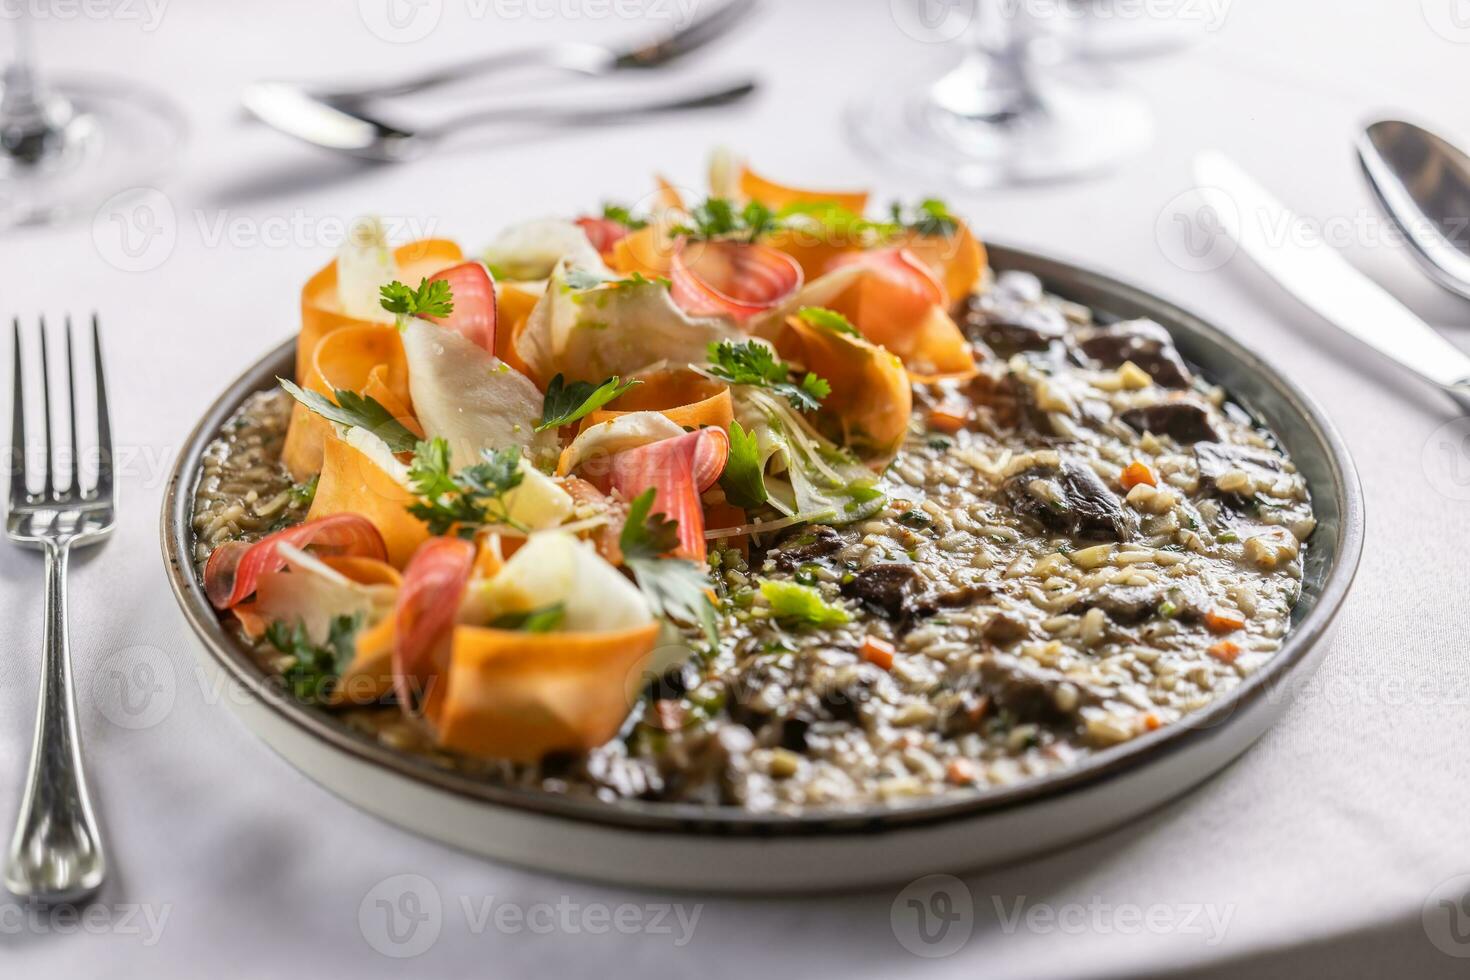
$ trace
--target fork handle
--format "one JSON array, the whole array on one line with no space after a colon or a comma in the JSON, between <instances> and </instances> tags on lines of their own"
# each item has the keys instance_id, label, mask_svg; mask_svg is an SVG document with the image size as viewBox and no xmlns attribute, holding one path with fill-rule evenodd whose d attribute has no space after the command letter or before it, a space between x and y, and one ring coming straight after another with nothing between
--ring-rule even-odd
<instances>
[{"instance_id":1,"label":"fork handle","mask_svg":"<svg viewBox=\"0 0 1470 980\"><path fill-rule=\"evenodd\" d=\"M45 593L42 675L29 774L5 872L5 886L16 896L45 903L74 902L98 890L105 876L106 860L88 794L75 716L75 698L67 634L66 581L70 542L44 541Z\"/></svg>"},{"instance_id":2,"label":"fork handle","mask_svg":"<svg viewBox=\"0 0 1470 980\"><path fill-rule=\"evenodd\" d=\"M521 68L542 68L595 77L609 72L617 68L616 57L606 49L595 45L566 42L544 46L514 49L452 63L408 77L378 84L316 92L317 97L350 105L372 99L412 95L450 84Z\"/></svg>"}]
</instances>

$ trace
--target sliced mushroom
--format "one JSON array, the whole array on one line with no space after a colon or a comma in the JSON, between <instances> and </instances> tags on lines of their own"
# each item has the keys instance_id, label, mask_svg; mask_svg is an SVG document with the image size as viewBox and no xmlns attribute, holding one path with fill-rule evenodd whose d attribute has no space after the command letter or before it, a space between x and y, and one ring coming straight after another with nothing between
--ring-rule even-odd
<instances>
[{"instance_id":1,"label":"sliced mushroom","mask_svg":"<svg viewBox=\"0 0 1470 980\"><path fill-rule=\"evenodd\" d=\"M1108 489L1092 468L1084 463L1064 459L1059 466L1037 466L1029 468L1007 479L1002 488L1005 500L1015 511L1049 530L1083 540L1120 541L1130 540L1136 532L1135 520L1123 507L1120 499Z\"/></svg>"},{"instance_id":2,"label":"sliced mushroom","mask_svg":"<svg viewBox=\"0 0 1470 980\"><path fill-rule=\"evenodd\" d=\"M1211 421L1208 410L1201 404L1191 399L1179 398L1147 406L1128 409L1119 416L1122 421L1137 431L1169 436L1182 445L1218 440L1219 436Z\"/></svg>"},{"instance_id":3,"label":"sliced mushroom","mask_svg":"<svg viewBox=\"0 0 1470 980\"><path fill-rule=\"evenodd\" d=\"M1175 348L1172 339L1165 329L1151 320L1138 319L1087 330L1078 337L1078 346L1085 354L1105 367L1116 368L1129 360L1150 375L1157 384L1170 388L1188 388L1192 383L1192 375Z\"/></svg>"}]
</instances>

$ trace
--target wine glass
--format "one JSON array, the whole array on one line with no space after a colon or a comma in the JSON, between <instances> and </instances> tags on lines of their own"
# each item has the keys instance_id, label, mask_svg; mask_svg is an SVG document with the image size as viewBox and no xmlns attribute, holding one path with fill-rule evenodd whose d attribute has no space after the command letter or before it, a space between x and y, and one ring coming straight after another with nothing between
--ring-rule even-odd
<instances>
[{"instance_id":1,"label":"wine glass","mask_svg":"<svg viewBox=\"0 0 1470 980\"><path fill-rule=\"evenodd\" d=\"M155 179L176 156L186 129L181 115L168 100L148 90L112 77L41 78L35 67L32 26L23 4L11 5L3 18L14 21L14 54L0 77L0 228L50 223L82 209L95 208L112 195Z\"/></svg>"},{"instance_id":2,"label":"wine glass","mask_svg":"<svg viewBox=\"0 0 1470 980\"><path fill-rule=\"evenodd\" d=\"M887 81L848 107L848 133L864 149L900 171L969 188L1040 182L1081 176L1111 166L1146 147L1152 135L1152 119L1140 99L1102 84L1098 77L1064 71L1040 4L1003 0L911 0L918 13L900 26L911 36L928 41L959 40L959 57L941 70L925 69L904 78ZM942 20L923 16L924 9L945 8ZM906 8L904 0L889 4L897 20Z\"/></svg>"}]
</instances>

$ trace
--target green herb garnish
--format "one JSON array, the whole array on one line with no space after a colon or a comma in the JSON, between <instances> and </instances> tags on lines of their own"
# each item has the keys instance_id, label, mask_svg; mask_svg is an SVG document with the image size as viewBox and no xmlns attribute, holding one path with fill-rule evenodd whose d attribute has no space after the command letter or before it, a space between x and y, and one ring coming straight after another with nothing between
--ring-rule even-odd
<instances>
[{"instance_id":1,"label":"green herb garnish","mask_svg":"<svg viewBox=\"0 0 1470 980\"><path fill-rule=\"evenodd\" d=\"M431 280L424 278L416 290L397 280L380 287L380 303L386 311L400 315L427 317L446 317L454 311L452 292L449 282L445 280Z\"/></svg>"},{"instance_id":2,"label":"green herb garnish","mask_svg":"<svg viewBox=\"0 0 1470 980\"><path fill-rule=\"evenodd\" d=\"M843 314L828 309L816 307L802 307L797 314L798 318L809 325L831 331L835 333L859 337L863 336Z\"/></svg>"},{"instance_id":3,"label":"green herb garnish","mask_svg":"<svg viewBox=\"0 0 1470 980\"><path fill-rule=\"evenodd\" d=\"M505 613L495 618L489 625L494 628L535 633L544 633L551 632L559 628L565 619L565 607L563 603L557 603L525 612Z\"/></svg>"},{"instance_id":4,"label":"green herb garnish","mask_svg":"<svg viewBox=\"0 0 1470 980\"><path fill-rule=\"evenodd\" d=\"M673 234L691 239L706 240L733 237L754 243L763 235L776 231L780 226L773 211L761 202L751 201L738 211L728 199L712 197L692 209L689 216L694 224L675 226Z\"/></svg>"},{"instance_id":5,"label":"green herb garnish","mask_svg":"<svg viewBox=\"0 0 1470 980\"><path fill-rule=\"evenodd\" d=\"M300 506L307 507L313 502L319 482L320 475L316 473L307 482L294 484L289 491L292 501Z\"/></svg>"},{"instance_id":6,"label":"green herb garnish","mask_svg":"<svg viewBox=\"0 0 1470 980\"><path fill-rule=\"evenodd\" d=\"M409 472L411 486L421 499L407 506L409 513L425 522L431 534L442 536L458 525L461 536L471 536L475 527L492 522L520 528L509 515L504 496L522 482L524 475L520 470L521 452L514 447L482 453L483 460L453 474L447 442L440 436L426 442L418 442Z\"/></svg>"},{"instance_id":7,"label":"green herb garnish","mask_svg":"<svg viewBox=\"0 0 1470 980\"><path fill-rule=\"evenodd\" d=\"M830 392L830 383L813 373L806 373L799 383L792 383L791 378L794 369L786 362L778 360L770 347L757 341L732 342L722 341L710 345L708 349L711 375L733 384L741 384L764 388L784 397L794 407L803 412L813 411L820 407L820 403Z\"/></svg>"},{"instance_id":8,"label":"green herb garnish","mask_svg":"<svg viewBox=\"0 0 1470 980\"><path fill-rule=\"evenodd\" d=\"M761 579L758 587L769 604L773 615L782 625L797 626L829 627L847 623L851 618L849 613L841 607L827 603L815 588L793 582L767 579Z\"/></svg>"},{"instance_id":9,"label":"green herb garnish","mask_svg":"<svg viewBox=\"0 0 1470 980\"><path fill-rule=\"evenodd\" d=\"M678 545L677 522L669 520L661 513L651 513L657 490L649 488L632 500L619 542L625 565L629 568L655 615L678 622L700 625L712 646L718 638L714 609L706 593L710 586L707 576L695 562L683 558L665 557Z\"/></svg>"},{"instance_id":10,"label":"green herb garnish","mask_svg":"<svg viewBox=\"0 0 1470 980\"><path fill-rule=\"evenodd\" d=\"M583 381L577 381L567 385L562 374L557 373L548 385L544 399L542 421L535 428L536 432L569 424L582 418L642 383L634 378L623 382L615 375L596 385Z\"/></svg>"},{"instance_id":11,"label":"green herb garnish","mask_svg":"<svg viewBox=\"0 0 1470 980\"><path fill-rule=\"evenodd\" d=\"M322 417L349 427L360 427L375 434L385 442L392 453L405 452L413 450L418 438L391 414L388 409L371 397L341 389L334 390L335 403L320 393L302 389L290 381L278 377L279 383L292 397Z\"/></svg>"},{"instance_id":12,"label":"green herb garnish","mask_svg":"<svg viewBox=\"0 0 1470 980\"><path fill-rule=\"evenodd\" d=\"M265 639L280 652L294 658L282 671L281 677L294 697L304 702L315 703L325 700L343 671L347 669L355 654L355 636L363 618L360 614L353 616L341 615L332 620L325 643L320 645L312 643L303 621L298 620L293 628L282 621L269 623L264 633Z\"/></svg>"},{"instance_id":13,"label":"green herb garnish","mask_svg":"<svg viewBox=\"0 0 1470 980\"><path fill-rule=\"evenodd\" d=\"M647 227L649 221L633 216L629 208L612 203L604 203L601 217L615 222L630 230L636 231Z\"/></svg>"},{"instance_id":14,"label":"green herb garnish","mask_svg":"<svg viewBox=\"0 0 1470 980\"><path fill-rule=\"evenodd\" d=\"M897 202L892 204L890 210L894 224L901 226L926 237L942 237L954 234L958 227L958 219L950 212L946 203L940 199L931 198L921 201L915 208L907 209Z\"/></svg>"},{"instance_id":15,"label":"green herb garnish","mask_svg":"<svg viewBox=\"0 0 1470 980\"><path fill-rule=\"evenodd\" d=\"M579 268L567 268L561 282L566 289L581 291L598 287L609 281L599 273Z\"/></svg>"},{"instance_id":16,"label":"green herb garnish","mask_svg":"<svg viewBox=\"0 0 1470 980\"><path fill-rule=\"evenodd\" d=\"M725 469L720 478L720 484L729 503L745 510L752 510L765 504L769 498L765 484L759 442L754 432L746 432L737 421L732 420L729 429L729 453Z\"/></svg>"}]
</instances>

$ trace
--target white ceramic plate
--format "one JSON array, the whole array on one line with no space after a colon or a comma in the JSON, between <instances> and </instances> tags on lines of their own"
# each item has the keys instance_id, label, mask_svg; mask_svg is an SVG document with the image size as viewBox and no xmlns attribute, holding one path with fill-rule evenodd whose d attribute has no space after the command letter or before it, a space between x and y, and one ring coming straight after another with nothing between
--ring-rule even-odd
<instances>
[{"instance_id":1,"label":"white ceramic plate","mask_svg":"<svg viewBox=\"0 0 1470 980\"><path fill-rule=\"evenodd\" d=\"M282 693L223 626L192 571L190 515L202 452L245 398L291 372L295 342L280 346L243 374L208 411L187 442L165 496L161 533L169 577L182 610L201 640L200 657L208 670L252 693L249 699L229 699L245 722L285 759L346 800L409 830L494 859L571 875L646 886L749 892L814 891L887 883L939 871L959 871L1049 851L1115 827L1198 784L1246 749L1291 702L1290 692L1307 681L1327 649L1328 629L1351 584L1361 550L1363 527L1361 491L1346 447L1314 403L1246 348L1175 305L1107 277L1020 250L990 246L990 261L997 270L1026 270L1039 276L1048 290L1091 307L1102 317L1150 317L1170 330L1182 354L1274 431L1308 482L1318 522L1305 562L1303 588L1285 644L1272 660L1232 692L1184 721L1093 755L1066 771L1006 787L896 806L757 815L735 808L630 801L602 802L498 786L386 747L321 710L303 706Z\"/></svg>"}]
</instances>

